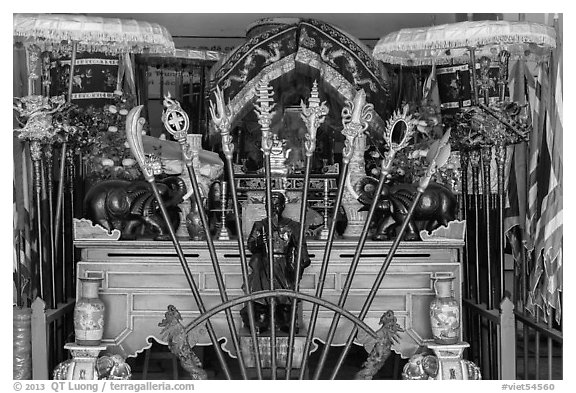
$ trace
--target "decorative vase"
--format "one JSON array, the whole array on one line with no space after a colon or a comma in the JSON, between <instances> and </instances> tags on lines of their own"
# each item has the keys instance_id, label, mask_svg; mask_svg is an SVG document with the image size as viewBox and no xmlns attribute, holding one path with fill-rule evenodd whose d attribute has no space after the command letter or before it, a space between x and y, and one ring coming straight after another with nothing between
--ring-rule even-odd
<instances>
[{"instance_id":1,"label":"decorative vase","mask_svg":"<svg viewBox=\"0 0 576 393\"><path fill-rule=\"evenodd\" d=\"M13 379L18 380L27 380L32 379L32 359L31 336L31 308L13 308Z\"/></svg>"},{"instance_id":2,"label":"decorative vase","mask_svg":"<svg viewBox=\"0 0 576 393\"><path fill-rule=\"evenodd\" d=\"M437 344L454 344L460 341L460 313L459 304L452 294L452 282L455 277L449 276L436 278L434 282L434 288L436 295L435 299L430 303L430 315L431 327L434 340Z\"/></svg>"},{"instance_id":3,"label":"decorative vase","mask_svg":"<svg viewBox=\"0 0 576 393\"><path fill-rule=\"evenodd\" d=\"M75 341L77 345L84 346L96 346L100 345L103 336L105 305L98 296L98 291L102 278L90 277L80 278L81 286L81 296L77 301L74 310L74 317Z\"/></svg>"},{"instance_id":4,"label":"decorative vase","mask_svg":"<svg viewBox=\"0 0 576 393\"><path fill-rule=\"evenodd\" d=\"M186 217L186 227L188 231L189 238L194 241L199 241L206 240L206 236L205 232L200 215L199 209L204 207L198 207L195 200L191 198L191 207L189 212Z\"/></svg>"}]
</instances>

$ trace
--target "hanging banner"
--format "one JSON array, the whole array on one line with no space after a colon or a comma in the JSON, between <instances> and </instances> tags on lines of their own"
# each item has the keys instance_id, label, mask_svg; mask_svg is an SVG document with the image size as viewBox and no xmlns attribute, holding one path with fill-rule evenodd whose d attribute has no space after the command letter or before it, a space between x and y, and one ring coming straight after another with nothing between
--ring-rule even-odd
<instances>
[{"instance_id":1,"label":"hanging banner","mask_svg":"<svg viewBox=\"0 0 576 393\"><path fill-rule=\"evenodd\" d=\"M77 55L74 72L71 98L73 103L81 107L86 107L90 106L101 107L112 102L114 98L114 91L116 90L118 74L119 61L117 56L109 56L102 53L88 53L84 52ZM70 72L70 58L59 58L57 59L52 59L50 66L50 95L67 95L68 91L68 84Z\"/></svg>"}]
</instances>

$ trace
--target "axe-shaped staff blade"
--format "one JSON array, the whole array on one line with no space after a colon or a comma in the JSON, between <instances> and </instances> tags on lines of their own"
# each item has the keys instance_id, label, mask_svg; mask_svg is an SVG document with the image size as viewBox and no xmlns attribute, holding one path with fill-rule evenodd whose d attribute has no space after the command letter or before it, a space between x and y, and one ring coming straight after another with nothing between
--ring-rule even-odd
<instances>
[{"instance_id":1,"label":"axe-shaped staff blade","mask_svg":"<svg viewBox=\"0 0 576 393\"><path fill-rule=\"evenodd\" d=\"M146 161L142 139L142 133L145 122L144 118L140 117L140 114L143 108L142 104L133 108L128 114L126 120L126 134L127 142L134 157L141 169L145 178L149 182L154 181L154 172L151 166Z\"/></svg>"}]
</instances>

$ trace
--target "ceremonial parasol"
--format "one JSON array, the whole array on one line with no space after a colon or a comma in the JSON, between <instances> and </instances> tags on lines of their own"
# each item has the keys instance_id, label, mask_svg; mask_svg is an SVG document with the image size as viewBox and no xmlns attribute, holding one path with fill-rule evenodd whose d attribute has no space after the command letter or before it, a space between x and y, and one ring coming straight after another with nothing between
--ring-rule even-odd
<instances>
[{"instance_id":1,"label":"ceremonial parasol","mask_svg":"<svg viewBox=\"0 0 576 393\"><path fill-rule=\"evenodd\" d=\"M71 62L68 91L68 102L71 101L75 62L77 51L100 52L113 55L131 53L150 53L171 54L175 50L172 38L166 28L157 24L129 19L108 18L69 14L13 14L13 31L14 41L23 44L29 55L29 59L37 61L40 53L45 52L57 52L63 54L70 54ZM56 215L53 228L57 229L59 225L62 200L64 169L66 150L66 141L62 146L59 187L57 196ZM35 67L29 67L29 96L34 94L33 81L39 77L35 72ZM55 239L54 244L58 244L59 231L55 229Z\"/></svg>"},{"instance_id":2,"label":"ceremonial parasol","mask_svg":"<svg viewBox=\"0 0 576 393\"><path fill-rule=\"evenodd\" d=\"M496 57L501 50L506 50L512 56L533 56L540 57L549 55L550 49L556 46L556 34L552 27L531 22L489 21L467 21L456 23L425 27L403 29L389 34L380 39L373 50L373 57L386 63L408 66L455 64L469 63L470 59L469 48L475 48L475 55L480 56Z\"/></svg>"},{"instance_id":3,"label":"ceremonial parasol","mask_svg":"<svg viewBox=\"0 0 576 393\"><path fill-rule=\"evenodd\" d=\"M501 93L500 100L504 98L504 86L507 82L507 63L509 58L530 58L538 60L548 57L552 49L556 47L556 33L553 27L531 22L491 21L468 21L427 27L403 29L389 34L380 39L374 49L373 54L375 58L387 63L409 66L470 63L475 65L477 56L492 60L499 59L501 63L505 63L504 70L505 75L500 76ZM483 103L479 103L476 73L471 71L473 103L500 122L508 129L513 131L518 137L523 133L488 106L488 99Z\"/></svg>"},{"instance_id":4,"label":"ceremonial parasol","mask_svg":"<svg viewBox=\"0 0 576 393\"><path fill-rule=\"evenodd\" d=\"M495 147L498 179L497 222L498 228L498 257L500 280L500 293L495 296L488 290L488 304L491 308L504 294L503 278L504 272L504 248L506 243L504 225L504 198L506 146L525 140L531 125L529 115L524 119L509 116L509 109L515 105L510 99L505 97L508 80L508 60L546 61L557 44L556 31L554 27L526 21L469 21L458 23L400 30L381 38L374 49L373 56L386 63L407 66L451 64L470 64L473 71L477 68L476 58L480 58L480 84L476 72L471 72L472 92L472 123L468 129L478 128L482 137L480 143L459 140L455 141L464 148L463 156L468 155L467 151L472 151L478 159L481 151L484 168L484 189L490 188L490 162L492 158L491 148ZM499 64L498 80L499 96L495 101L489 100L487 85L488 73L481 71L489 67L493 60ZM491 251L490 220L490 192L483 192L487 233L486 248ZM491 253L487 253L487 265L488 288L492 287L490 280ZM479 101L478 90L484 91L484 102ZM467 168L468 158L462 160L463 168ZM479 245L478 232L474 245ZM477 255L476 271L478 271L479 258ZM466 194L464 200L464 210L466 210ZM476 301L481 297L478 291Z\"/></svg>"}]
</instances>

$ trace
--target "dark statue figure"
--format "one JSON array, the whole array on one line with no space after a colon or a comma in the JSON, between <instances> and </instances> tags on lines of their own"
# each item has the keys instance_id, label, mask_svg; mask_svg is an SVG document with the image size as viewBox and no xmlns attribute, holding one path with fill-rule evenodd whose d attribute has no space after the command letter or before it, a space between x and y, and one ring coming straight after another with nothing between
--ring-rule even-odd
<instances>
[{"instance_id":1,"label":"dark statue figure","mask_svg":"<svg viewBox=\"0 0 576 393\"><path fill-rule=\"evenodd\" d=\"M146 181L104 180L91 187L85 197L84 204L86 211L86 218L110 231L116 229L120 231L122 240L131 240L141 237L152 237L156 240L170 240L169 232L150 184ZM175 175L156 182L171 221L173 229L176 231L180 222L180 209L177 205L182 202L182 198L186 193L186 187L184 181Z\"/></svg>"},{"instance_id":2,"label":"dark statue figure","mask_svg":"<svg viewBox=\"0 0 576 393\"><path fill-rule=\"evenodd\" d=\"M408 224L403 240L421 240L419 232L424 229L430 232L441 226L447 226L449 222L456 219L458 206L456 197L450 189L442 184L431 182L422 195L413 215ZM377 208L374 218L376 222L376 228L372 240L388 240L394 238L395 232L402 224L406 217L417 192L418 183L400 183L391 185L385 184L378 201ZM358 188L359 201L366 206L360 210L368 210L373 200L373 195L367 190L375 190L377 181L371 178L364 178Z\"/></svg>"},{"instance_id":3,"label":"dark statue figure","mask_svg":"<svg viewBox=\"0 0 576 393\"><path fill-rule=\"evenodd\" d=\"M296 280L300 280L304 269L310 265L310 260L307 250L306 241L303 242L300 278L296 276L296 265L298 241L300 226L298 222L282 216L285 206L285 197L280 192L273 192L272 197L272 236L274 260L274 289L295 289ZM249 276L250 292L270 290L270 272L267 248L268 230L268 219L265 218L254 223L247 242L248 247L252 254L250 261L251 272ZM276 321L280 330L288 332L290 327L290 319L292 302L290 298L279 295L276 299ZM259 332L265 332L269 327L270 316L268 304L254 302L255 319L256 327ZM245 326L249 326L247 306L240 311Z\"/></svg>"}]
</instances>

